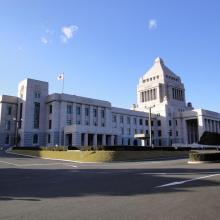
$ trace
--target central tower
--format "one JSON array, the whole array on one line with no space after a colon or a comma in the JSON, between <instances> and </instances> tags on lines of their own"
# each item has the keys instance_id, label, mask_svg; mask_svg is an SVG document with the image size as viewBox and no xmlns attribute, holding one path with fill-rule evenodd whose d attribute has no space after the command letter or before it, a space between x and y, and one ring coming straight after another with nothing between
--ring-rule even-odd
<instances>
[{"instance_id":1,"label":"central tower","mask_svg":"<svg viewBox=\"0 0 220 220\"><path fill-rule=\"evenodd\" d=\"M168 105L173 111L177 111L183 109L185 109L186 105L185 98L185 89L183 84L181 81L180 77L175 74L167 67L165 65L163 61L160 57L157 57L154 62L153 66L145 73L143 77L140 78L137 88L137 109L142 111L146 111L146 109L152 106L155 106L155 111L159 110L163 106Z\"/></svg>"}]
</instances>

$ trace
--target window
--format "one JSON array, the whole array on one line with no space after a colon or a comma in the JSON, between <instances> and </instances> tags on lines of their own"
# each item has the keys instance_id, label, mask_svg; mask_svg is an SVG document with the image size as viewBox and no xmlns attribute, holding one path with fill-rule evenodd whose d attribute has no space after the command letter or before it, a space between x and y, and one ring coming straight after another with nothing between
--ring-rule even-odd
<instances>
[{"instance_id":1,"label":"window","mask_svg":"<svg viewBox=\"0 0 220 220\"><path fill-rule=\"evenodd\" d=\"M178 131L176 131L176 137L178 137Z\"/></svg>"},{"instance_id":2,"label":"window","mask_svg":"<svg viewBox=\"0 0 220 220\"><path fill-rule=\"evenodd\" d=\"M69 105L68 103L67 108L67 114L72 114L72 105Z\"/></svg>"},{"instance_id":3,"label":"window","mask_svg":"<svg viewBox=\"0 0 220 220\"><path fill-rule=\"evenodd\" d=\"M124 135L124 128L121 128L121 134Z\"/></svg>"},{"instance_id":4,"label":"window","mask_svg":"<svg viewBox=\"0 0 220 220\"><path fill-rule=\"evenodd\" d=\"M101 111L101 118L105 118L105 112L103 108Z\"/></svg>"},{"instance_id":5,"label":"window","mask_svg":"<svg viewBox=\"0 0 220 220\"><path fill-rule=\"evenodd\" d=\"M139 125L143 125L143 120L141 119L139 119Z\"/></svg>"},{"instance_id":6,"label":"window","mask_svg":"<svg viewBox=\"0 0 220 220\"><path fill-rule=\"evenodd\" d=\"M48 143L51 143L51 136L52 135L48 134Z\"/></svg>"},{"instance_id":7,"label":"window","mask_svg":"<svg viewBox=\"0 0 220 220\"><path fill-rule=\"evenodd\" d=\"M35 134L33 136L33 144L38 144L38 136L39 135Z\"/></svg>"},{"instance_id":8,"label":"window","mask_svg":"<svg viewBox=\"0 0 220 220\"><path fill-rule=\"evenodd\" d=\"M169 120L169 126L172 126L172 122L173 121Z\"/></svg>"},{"instance_id":9,"label":"window","mask_svg":"<svg viewBox=\"0 0 220 220\"><path fill-rule=\"evenodd\" d=\"M40 92L35 92L35 98L40 98Z\"/></svg>"},{"instance_id":10,"label":"window","mask_svg":"<svg viewBox=\"0 0 220 220\"><path fill-rule=\"evenodd\" d=\"M148 126L148 120L145 120L145 125Z\"/></svg>"},{"instance_id":11,"label":"window","mask_svg":"<svg viewBox=\"0 0 220 220\"><path fill-rule=\"evenodd\" d=\"M138 133L136 128L134 131L135 135L136 134Z\"/></svg>"},{"instance_id":12,"label":"window","mask_svg":"<svg viewBox=\"0 0 220 220\"><path fill-rule=\"evenodd\" d=\"M130 117L127 117L127 124L130 124Z\"/></svg>"},{"instance_id":13,"label":"window","mask_svg":"<svg viewBox=\"0 0 220 220\"><path fill-rule=\"evenodd\" d=\"M72 120L71 119L67 119L67 125L71 125L72 124Z\"/></svg>"},{"instance_id":14,"label":"window","mask_svg":"<svg viewBox=\"0 0 220 220\"><path fill-rule=\"evenodd\" d=\"M89 108L87 106L85 109L85 116L89 116Z\"/></svg>"},{"instance_id":15,"label":"window","mask_svg":"<svg viewBox=\"0 0 220 220\"><path fill-rule=\"evenodd\" d=\"M175 121L176 127L178 125L178 121L176 119Z\"/></svg>"},{"instance_id":16,"label":"window","mask_svg":"<svg viewBox=\"0 0 220 220\"><path fill-rule=\"evenodd\" d=\"M11 121L8 120L7 122L6 120L5 129L9 131L11 128Z\"/></svg>"},{"instance_id":17,"label":"window","mask_svg":"<svg viewBox=\"0 0 220 220\"><path fill-rule=\"evenodd\" d=\"M49 105L49 112L51 115L52 111L52 105Z\"/></svg>"},{"instance_id":18,"label":"window","mask_svg":"<svg viewBox=\"0 0 220 220\"><path fill-rule=\"evenodd\" d=\"M151 126L154 126L154 121L151 121Z\"/></svg>"},{"instance_id":19,"label":"window","mask_svg":"<svg viewBox=\"0 0 220 220\"><path fill-rule=\"evenodd\" d=\"M93 109L93 117L97 117L97 109Z\"/></svg>"},{"instance_id":20,"label":"window","mask_svg":"<svg viewBox=\"0 0 220 220\"><path fill-rule=\"evenodd\" d=\"M10 106L8 106L7 109L7 115L11 115L12 111L12 107Z\"/></svg>"},{"instance_id":21,"label":"window","mask_svg":"<svg viewBox=\"0 0 220 220\"><path fill-rule=\"evenodd\" d=\"M120 123L123 123L124 121L123 116L120 116Z\"/></svg>"},{"instance_id":22,"label":"window","mask_svg":"<svg viewBox=\"0 0 220 220\"><path fill-rule=\"evenodd\" d=\"M35 129L39 128L39 124L40 114L40 103L36 102L34 104L34 127Z\"/></svg>"},{"instance_id":23,"label":"window","mask_svg":"<svg viewBox=\"0 0 220 220\"><path fill-rule=\"evenodd\" d=\"M136 125L137 123L137 119L135 118L133 118L133 124Z\"/></svg>"},{"instance_id":24,"label":"window","mask_svg":"<svg viewBox=\"0 0 220 220\"><path fill-rule=\"evenodd\" d=\"M77 106L76 109L76 114L79 115L81 114L81 110L80 106Z\"/></svg>"},{"instance_id":25,"label":"window","mask_svg":"<svg viewBox=\"0 0 220 220\"><path fill-rule=\"evenodd\" d=\"M129 127L127 130L127 134L130 135L131 135L131 129Z\"/></svg>"},{"instance_id":26,"label":"window","mask_svg":"<svg viewBox=\"0 0 220 220\"><path fill-rule=\"evenodd\" d=\"M112 115L112 122L116 123L116 115Z\"/></svg>"},{"instance_id":27,"label":"window","mask_svg":"<svg viewBox=\"0 0 220 220\"><path fill-rule=\"evenodd\" d=\"M169 130L169 135L171 138L172 134L172 130Z\"/></svg>"},{"instance_id":28,"label":"window","mask_svg":"<svg viewBox=\"0 0 220 220\"><path fill-rule=\"evenodd\" d=\"M9 134L7 134L5 138L5 144L9 144Z\"/></svg>"},{"instance_id":29,"label":"window","mask_svg":"<svg viewBox=\"0 0 220 220\"><path fill-rule=\"evenodd\" d=\"M157 123L158 126L161 126L161 120L158 120Z\"/></svg>"},{"instance_id":30,"label":"window","mask_svg":"<svg viewBox=\"0 0 220 220\"><path fill-rule=\"evenodd\" d=\"M52 120L49 120L48 128L51 129L52 127Z\"/></svg>"},{"instance_id":31,"label":"window","mask_svg":"<svg viewBox=\"0 0 220 220\"><path fill-rule=\"evenodd\" d=\"M162 135L162 134L161 130L158 130L158 137L161 137Z\"/></svg>"},{"instance_id":32,"label":"window","mask_svg":"<svg viewBox=\"0 0 220 220\"><path fill-rule=\"evenodd\" d=\"M161 146L162 144L161 139L158 140L158 145Z\"/></svg>"}]
</instances>

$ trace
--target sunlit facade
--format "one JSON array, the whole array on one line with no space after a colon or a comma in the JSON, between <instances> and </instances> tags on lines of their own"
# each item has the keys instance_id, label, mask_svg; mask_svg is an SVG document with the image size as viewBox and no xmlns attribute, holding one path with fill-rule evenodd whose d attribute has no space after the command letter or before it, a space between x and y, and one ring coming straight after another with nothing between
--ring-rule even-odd
<instances>
[{"instance_id":1,"label":"sunlit facade","mask_svg":"<svg viewBox=\"0 0 220 220\"><path fill-rule=\"evenodd\" d=\"M18 97L4 95L0 97L0 146L10 146L15 145L16 139L19 146L52 146L57 145L76 146L123 145L149 145L149 123L151 123L152 145L157 146L167 146L175 143L184 144L188 144L197 143L204 132L207 131L220 133L220 114L218 113L201 109L194 109L190 103L186 103L185 89L180 77L173 73L170 69L166 67L162 59L158 57L154 62L153 66L140 78L137 87L137 104L133 105L132 110L112 107L111 102L66 94L49 94L48 90L49 84L46 82L30 79L26 79L20 82L18 86ZM149 107L152 112L151 122L149 120ZM142 135L143 139L138 137Z\"/></svg>"}]
</instances>

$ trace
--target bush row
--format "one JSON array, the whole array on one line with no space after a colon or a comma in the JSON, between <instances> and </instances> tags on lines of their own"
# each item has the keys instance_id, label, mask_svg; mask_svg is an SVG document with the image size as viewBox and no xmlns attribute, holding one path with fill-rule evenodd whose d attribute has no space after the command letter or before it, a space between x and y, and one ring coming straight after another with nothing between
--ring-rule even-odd
<instances>
[{"instance_id":1,"label":"bush row","mask_svg":"<svg viewBox=\"0 0 220 220\"><path fill-rule=\"evenodd\" d=\"M192 151L189 155L190 161L211 161L209 162L214 161L219 161L220 163L220 152L211 152L213 153L207 152L208 153L203 152L199 152Z\"/></svg>"},{"instance_id":2,"label":"bush row","mask_svg":"<svg viewBox=\"0 0 220 220\"><path fill-rule=\"evenodd\" d=\"M39 147L15 147L12 149L17 150L39 150L58 151L77 150L86 151L188 151L193 150L189 147L154 147L154 148L138 146L126 146L122 145L124 146L85 146L78 148L74 146L57 146ZM214 147L212 148L203 148L204 150L207 149L217 149ZM194 151L196 148L193 148Z\"/></svg>"}]
</instances>

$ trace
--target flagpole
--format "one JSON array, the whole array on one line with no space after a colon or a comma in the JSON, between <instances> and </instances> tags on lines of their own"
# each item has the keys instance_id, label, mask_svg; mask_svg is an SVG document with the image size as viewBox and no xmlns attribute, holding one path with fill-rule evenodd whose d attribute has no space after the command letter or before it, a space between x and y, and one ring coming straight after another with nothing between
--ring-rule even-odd
<instances>
[{"instance_id":1,"label":"flagpole","mask_svg":"<svg viewBox=\"0 0 220 220\"><path fill-rule=\"evenodd\" d=\"M64 72L63 74L63 78L62 82L63 80L62 87L62 94L64 91L64 81L65 77L64 76Z\"/></svg>"}]
</instances>

